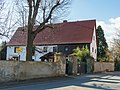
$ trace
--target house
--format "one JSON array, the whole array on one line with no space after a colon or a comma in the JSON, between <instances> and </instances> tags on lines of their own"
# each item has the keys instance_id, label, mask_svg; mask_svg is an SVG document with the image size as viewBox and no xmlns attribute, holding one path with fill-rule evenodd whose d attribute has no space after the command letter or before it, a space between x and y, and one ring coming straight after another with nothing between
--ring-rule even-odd
<instances>
[{"instance_id":1,"label":"house","mask_svg":"<svg viewBox=\"0 0 120 90\"><path fill-rule=\"evenodd\" d=\"M68 55L72 53L75 48L79 46L81 48L86 45L87 45L90 51L91 56L96 60L97 58L97 50L96 33L96 20L84 20L86 21L82 21L70 22L65 21L62 23L58 23L51 26L54 28L47 28L38 34L34 40L35 52L33 52L33 59L36 61L41 61L41 57L45 55L50 52L61 52L67 56ZM10 41L7 45L7 60L14 59L19 59L25 61L26 57L26 52L27 32L24 27L19 27L13 36Z\"/></svg>"}]
</instances>

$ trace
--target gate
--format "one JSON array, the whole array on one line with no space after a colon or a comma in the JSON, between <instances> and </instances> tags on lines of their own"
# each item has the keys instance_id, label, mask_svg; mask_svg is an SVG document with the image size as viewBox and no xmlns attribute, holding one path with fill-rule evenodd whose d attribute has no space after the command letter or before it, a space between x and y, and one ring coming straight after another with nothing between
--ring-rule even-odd
<instances>
[{"instance_id":1,"label":"gate","mask_svg":"<svg viewBox=\"0 0 120 90\"><path fill-rule=\"evenodd\" d=\"M77 73L82 74L88 73L87 72L87 67L86 62L80 62L82 63L78 64L77 69Z\"/></svg>"}]
</instances>

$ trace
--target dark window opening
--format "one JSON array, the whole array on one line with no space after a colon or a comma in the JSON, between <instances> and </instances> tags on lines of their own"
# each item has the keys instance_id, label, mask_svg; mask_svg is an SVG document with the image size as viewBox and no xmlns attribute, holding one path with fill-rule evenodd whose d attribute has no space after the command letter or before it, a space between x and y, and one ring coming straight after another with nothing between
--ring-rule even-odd
<instances>
[{"instance_id":1,"label":"dark window opening","mask_svg":"<svg viewBox=\"0 0 120 90\"><path fill-rule=\"evenodd\" d=\"M92 47L92 52L94 52L94 47Z\"/></svg>"},{"instance_id":2,"label":"dark window opening","mask_svg":"<svg viewBox=\"0 0 120 90\"><path fill-rule=\"evenodd\" d=\"M18 53L16 51L16 49L20 47L15 47L14 49L14 53Z\"/></svg>"},{"instance_id":3,"label":"dark window opening","mask_svg":"<svg viewBox=\"0 0 120 90\"><path fill-rule=\"evenodd\" d=\"M53 47L53 52L57 52L57 47Z\"/></svg>"},{"instance_id":4,"label":"dark window opening","mask_svg":"<svg viewBox=\"0 0 120 90\"><path fill-rule=\"evenodd\" d=\"M43 52L47 52L47 47L43 47Z\"/></svg>"}]
</instances>

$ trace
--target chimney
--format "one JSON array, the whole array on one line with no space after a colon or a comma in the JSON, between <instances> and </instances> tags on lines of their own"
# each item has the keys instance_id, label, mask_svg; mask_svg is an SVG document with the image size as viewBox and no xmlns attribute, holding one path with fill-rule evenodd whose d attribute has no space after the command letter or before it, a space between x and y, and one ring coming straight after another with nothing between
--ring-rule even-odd
<instances>
[{"instance_id":1,"label":"chimney","mask_svg":"<svg viewBox=\"0 0 120 90\"><path fill-rule=\"evenodd\" d=\"M67 22L67 20L63 20L63 23Z\"/></svg>"}]
</instances>

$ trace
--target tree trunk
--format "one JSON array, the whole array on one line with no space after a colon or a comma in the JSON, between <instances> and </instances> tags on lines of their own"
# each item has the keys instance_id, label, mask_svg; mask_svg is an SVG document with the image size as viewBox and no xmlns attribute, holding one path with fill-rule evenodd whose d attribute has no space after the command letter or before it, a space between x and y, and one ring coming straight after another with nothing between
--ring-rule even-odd
<instances>
[{"instance_id":1,"label":"tree trunk","mask_svg":"<svg viewBox=\"0 0 120 90\"><path fill-rule=\"evenodd\" d=\"M27 42L26 53L26 61L32 61L33 51L33 40L34 42L33 34L30 34L32 33L28 30Z\"/></svg>"}]
</instances>

